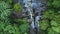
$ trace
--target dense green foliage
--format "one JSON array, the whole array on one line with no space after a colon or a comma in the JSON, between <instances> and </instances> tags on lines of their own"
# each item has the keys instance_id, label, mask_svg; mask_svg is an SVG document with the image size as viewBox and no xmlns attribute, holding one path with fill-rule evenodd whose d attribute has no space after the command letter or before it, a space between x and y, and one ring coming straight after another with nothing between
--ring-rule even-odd
<instances>
[{"instance_id":1,"label":"dense green foliage","mask_svg":"<svg viewBox=\"0 0 60 34\"><path fill-rule=\"evenodd\" d=\"M15 19L17 18L13 19L9 18L11 17L10 14L11 16L11 12L14 12L11 10L13 10L17 12L22 10L22 5L21 7L20 3L17 3L12 5L13 0L0 0L0 34L28 34L29 32L29 25L24 17L24 19ZM49 0L47 4L48 8L45 12L44 11L42 16L45 18L42 20L40 20L40 29L42 30L40 30L42 34L60 34L60 3L59 5L60 1L60 0ZM17 1L18 0L16 0L16 1ZM12 8L11 9L11 7L12 7Z\"/></svg>"},{"instance_id":2,"label":"dense green foliage","mask_svg":"<svg viewBox=\"0 0 60 34\"><path fill-rule=\"evenodd\" d=\"M12 4L11 6L12 0L0 0L0 34L28 34L26 33L30 30L28 30L29 28L29 26L27 22L26 23L26 19L13 19L9 18L12 16L10 16L13 9L12 7L11 9ZM17 10L21 10L20 4L18 3L16 3L14 7L14 10L19 11ZM15 22L14 23L14 21L15 21ZM13 23L12 24L12 22L13 22Z\"/></svg>"},{"instance_id":3,"label":"dense green foliage","mask_svg":"<svg viewBox=\"0 0 60 34\"><path fill-rule=\"evenodd\" d=\"M10 8L9 10L10 6L8 4L3 1L1 2L0 3L0 19L2 20L6 19L10 12Z\"/></svg>"},{"instance_id":4,"label":"dense green foliage","mask_svg":"<svg viewBox=\"0 0 60 34\"><path fill-rule=\"evenodd\" d=\"M48 8L49 9L42 13L44 14L42 15L44 18L44 19L40 21L41 28L43 31L44 32L47 34L60 34L60 0L49 0L47 4Z\"/></svg>"}]
</instances>

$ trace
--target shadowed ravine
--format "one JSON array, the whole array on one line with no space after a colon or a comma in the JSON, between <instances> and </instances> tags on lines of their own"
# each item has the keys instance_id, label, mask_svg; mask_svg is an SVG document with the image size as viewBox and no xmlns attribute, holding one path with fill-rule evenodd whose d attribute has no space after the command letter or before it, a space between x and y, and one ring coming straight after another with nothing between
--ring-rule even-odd
<instances>
[{"instance_id":1,"label":"shadowed ravine","mask_svg":"<svg viewBox=\"0 0 60 34\"><path fill-rule=\"evenodd\" d=\"M42 12L46 10L46 1L44 0L31 0L33 1L29 0L30 1L26 0L18 0L17 2L21 4L23 8L21 16L27 18L27 20L30 25L30 34L40 34L38 33L42 34L40 32L40 28L39 21L41 17ZM15 1L14 0L14 2L15 2Z\"/></svg>"}]
</instances>

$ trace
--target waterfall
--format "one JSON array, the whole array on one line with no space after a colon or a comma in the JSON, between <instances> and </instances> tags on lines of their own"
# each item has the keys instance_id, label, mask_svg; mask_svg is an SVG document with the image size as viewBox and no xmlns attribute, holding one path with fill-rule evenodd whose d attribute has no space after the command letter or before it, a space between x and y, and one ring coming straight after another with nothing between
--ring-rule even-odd
<instances>
[{"instance_id":1,"label":"waterfall","mask_svg":"<svg viewBox=\"0 0 60 34\"><path fill-rule=\"evenodd\" d=\"M41 14L41 6L42 6L42 3L39 2L39 1L36 0L23 0L23 1L19 1L23 3L22 7L23 5L24 13L28 12L27 16L28 15L28 17L26 17L28 22L30 22L31 19L31 23L30 26L31 28L33 28L33 29L36 28L37 30L36 32L39 31L38 29L39 29L39 26L41 26L39 25L40 15ZM34 17L33 17L33 12L36 12L34 13ZM34 9L35 11L32 10ZM33 1L31 2L31 1ZM35 19L34 19L35 18Z\"/></svg>"}]
</instances>

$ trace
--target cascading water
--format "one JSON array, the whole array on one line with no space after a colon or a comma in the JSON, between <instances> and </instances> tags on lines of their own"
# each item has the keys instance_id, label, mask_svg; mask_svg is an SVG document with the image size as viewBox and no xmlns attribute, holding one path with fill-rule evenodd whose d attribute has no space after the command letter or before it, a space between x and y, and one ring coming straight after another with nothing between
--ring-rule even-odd
<instances>
[{"instance_id":1,"label":"cascading water","mask_svg":"<svg viewBox=\"0 0 60 34\"><path fill-rule=\"evenodd\" d=\"M41 6L44 5L36 0L19 0L23 5L23 10L24 14L28 13L27 16L28 14L27 21L30 22L31 21L30 27L32 31L34 28L36 28L36 33L30 33L33 34L38 34L39 30L39 23L41 11ZM34 8L35 11L33 11ZM33 16L34 13L34 18ZM34 32L34 31L33 30L33 32Z\"/></svg>"}]
</instances>

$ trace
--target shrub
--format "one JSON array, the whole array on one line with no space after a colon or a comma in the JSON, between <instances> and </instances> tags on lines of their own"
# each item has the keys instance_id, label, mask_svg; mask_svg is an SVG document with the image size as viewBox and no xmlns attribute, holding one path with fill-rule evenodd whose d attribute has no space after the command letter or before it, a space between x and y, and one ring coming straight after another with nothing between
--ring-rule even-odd
<instances>
[{"instance_id":1,"label":"shrub","mask_svg":"<svg viewBox=\"0 0 60 34\"><path fill-rule=\"evenodd\" d=\"M21 7L20 3L16 3L13 8L15 11L21 11L22 9L22 5Z\"/></svg>"}]
</instances>

